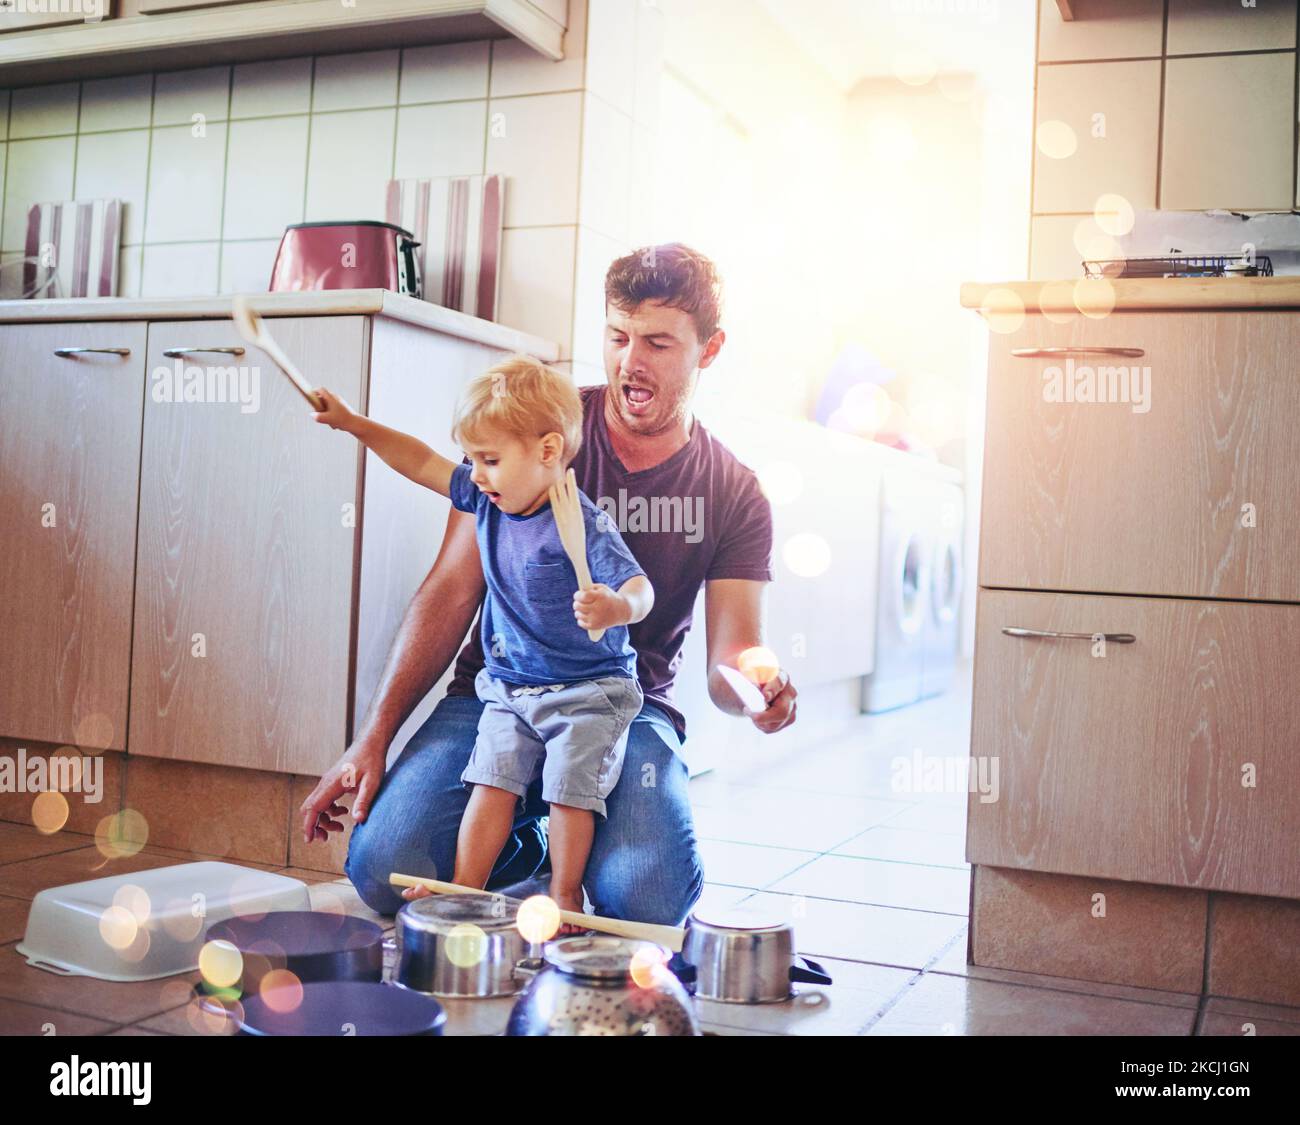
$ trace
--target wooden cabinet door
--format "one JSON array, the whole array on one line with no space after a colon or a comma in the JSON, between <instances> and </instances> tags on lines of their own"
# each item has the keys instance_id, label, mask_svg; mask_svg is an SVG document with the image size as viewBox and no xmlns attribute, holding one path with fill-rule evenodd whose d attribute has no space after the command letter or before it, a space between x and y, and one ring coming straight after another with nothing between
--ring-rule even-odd
<instances>
[{"instance_id":1,"label":"wooden cabinet door","mask_svg":"<svg viewBox=\"0 0 1300 1125\"><path fill-rule=\"evenodd\" d=\"M310 775L321 771L345 750L350 692L354 557L358 548L360 445L353 436L321 426L287 378L255 348L238 355L210 350L245 346L229 321L151 322L149 329L131 699L130 753ZM327 387L362 411L368 338L367 317L270 318L270 331L311 382ZM205 401L184 401L186 379L177 398L177 366ZM193 348L177 359L166 352Z\"/></svg>"},{"instance_id":2,"label":"wooden cabinet door","mask_svg":"<svg viewBox=\"0 0 1300 1125\"><path fill-rule=\"evenodd\" d=\"M0 614L0 734L9 737L121 750L125 748L131 611L146 330L140 322L5 325L0 330ZM110 349L58 354L68 348Z\"/></svg>"},{"instance_id":3,"label":"wooden cabinet door","mask_svg":"<svg viewBox=\"0 0 1300 1125\"><path fill-rule=\"evenodd\" d=\"M997 761L996 801L971 792L966 857L971 863L1300 899L1300 699L1294 687L1300 659L1300 606L979 590L971 754L987 782ZM1006 635L1004 628L1087 634L1085 639ZM1136 641L1095 646L1095 633L1131 634Z\"/></svg>"},{"instance_id":4,"label":"wooden cabinet door","mask_svg":"<svg viewBox=\"0 0 1300 1125\"><path fill-rule=\"evenodd\" d=\"M1101 321L1078 317L1062 325L1033 314L1016 333L993 337L991 345L979 579L982 586L1117 593L1300 601L1300 456L1300 383L1294 358L1300 353L1300 316L1286 311L1117 313ZM1144 404L1130 377L1137 368L1148 393ZM1105 348L1141 349L1141 357L1098 353ZM1109 401L1077 401L1090 388Z\"/></svg>"}]
</instances>

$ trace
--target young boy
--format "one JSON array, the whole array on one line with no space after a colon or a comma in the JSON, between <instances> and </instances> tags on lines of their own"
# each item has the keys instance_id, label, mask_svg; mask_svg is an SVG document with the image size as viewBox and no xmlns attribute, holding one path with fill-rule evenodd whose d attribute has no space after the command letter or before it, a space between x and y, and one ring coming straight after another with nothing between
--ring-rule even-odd
<instances>
[{"instance_id":1,"label":"young boy","mask_svg":"<svg viewBox=\"0 0 1300 1125\"><path fill-rule=\"evenodd\" d=\"M459 832L453 882L483 889L513 824L516 806L541 768L543 799L550 803L551 896L563 910L584 911L582 881L594 834L594 813L605 815L605 800L620 777L629 726L644 702L627 628L651 612L653 587L609 518L579 491L593 587L579 592L575 570L563 550L547 491L561 482L581 442L583 408L572 380L527 356L514 356L469 382L458 405L450 436L467 451L473 467L446 459L415 438L361 417L326 389L317 389L328 409L312 415L318 422L352 433L399 473L448 497L457 509L474 513L486 590L480 637L486 662L474 685L484 707L472 756L461 780L473 788ZM586 631L601 629L605 635L593 643Z\"/></svg>"}]
</instances>

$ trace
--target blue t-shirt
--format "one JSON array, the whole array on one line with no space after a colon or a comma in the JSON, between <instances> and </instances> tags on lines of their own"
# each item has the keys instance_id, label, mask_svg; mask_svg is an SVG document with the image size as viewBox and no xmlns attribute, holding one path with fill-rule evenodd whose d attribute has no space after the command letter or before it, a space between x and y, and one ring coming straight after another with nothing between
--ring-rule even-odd
<instances>
[{"instance_id":1,"label":"blue t-shirt","mask_svg":"<svg viewBox=\"0 0 1300 1125\"><path fill-rule=\"evenodd\" d=\"M454 469L449 488L451 503L459 510L476 514L476 533L487 590L482 611L481 643L488 673L509 683L535 685L576 682L613 675L636 676L636 650L631 646L627 625L607 628L600 642L593 642L575 620L572 598L579 587L576 572L564 550L549 501L529 516L502 512L471 480L471 467L463 462ZM626 545L614 522L579 491L586 533L587 559L593 582L605 584L616 591L631 578L645 574Z\"/></svg>"}]
</instances>

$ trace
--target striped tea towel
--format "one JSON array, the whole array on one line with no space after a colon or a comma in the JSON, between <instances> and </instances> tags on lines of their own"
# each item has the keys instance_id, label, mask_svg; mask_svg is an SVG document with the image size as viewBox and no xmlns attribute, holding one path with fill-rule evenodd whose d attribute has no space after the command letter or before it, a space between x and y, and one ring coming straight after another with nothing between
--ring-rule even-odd
<instances>
[{"instance_id":1,"label":"striped tea towel","mask_svg":"<svg viewBox=\"0 0 1300 1125\"><path fill-rule=\"evenodd\" d=\"M385 220L410 231L422 247L417 252L422 262L423 299L488 320L495 320L498 305L500 248L502 235L504 178L500 174L441 178L390 180L387 187Z\"/></svg>"},{"instance_id":2,"label":"striped tea towel","mask_svg":"<svg viewBox=\"0 0 1300 1125\"><path fill-rule=\"evenodd\" d=\"M117 295L119 256L122 226L122 201L118 199L33 204L29 210L25 247L26 257L38 259L40 265L56 270L59 297L108 297ZM24 292L30 292L38 280L38 264L29 261L24 268Z\"/></svg>"}]
</instances>

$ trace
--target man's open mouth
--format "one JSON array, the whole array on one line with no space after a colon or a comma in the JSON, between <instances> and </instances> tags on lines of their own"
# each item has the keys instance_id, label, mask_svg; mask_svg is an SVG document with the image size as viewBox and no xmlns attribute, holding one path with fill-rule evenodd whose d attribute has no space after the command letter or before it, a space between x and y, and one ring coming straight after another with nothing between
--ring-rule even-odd
<instances>
[{"instance_id":1,"label":"man's open mouth","mask_svg":"<svg viewBox=\"0 0 1300 1125\"><path fill-rule=\"evenodd\" d=\"M654 397L654 393L650 388L634 385L624 384L622 390L627 406L632 413L640 413L647 409Z\"/></svg>"}]
</instances>

